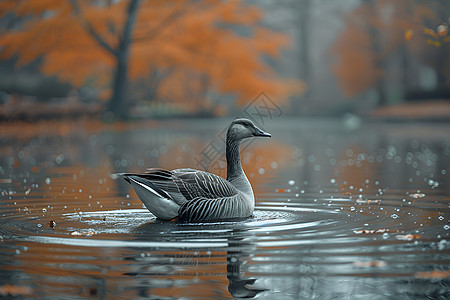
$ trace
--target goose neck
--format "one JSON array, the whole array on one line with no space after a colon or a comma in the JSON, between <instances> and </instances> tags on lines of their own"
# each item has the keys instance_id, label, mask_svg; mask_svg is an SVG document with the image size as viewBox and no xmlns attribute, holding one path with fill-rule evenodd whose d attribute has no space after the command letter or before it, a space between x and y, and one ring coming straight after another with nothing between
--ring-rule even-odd
<instances>
[{"instance_id":1,"label":"goose neck","mask_svg":"<svg viewBox=\"0 0 450 300\"><path fill-rule=\"evenodd\" d=\"M233 139L227 136L226 147L227 172L227 179L230 180L240 177L245 175L242 168L240 156L240 149L239 151L240 144L240 140Z\"/></svg>"}]
</instances>

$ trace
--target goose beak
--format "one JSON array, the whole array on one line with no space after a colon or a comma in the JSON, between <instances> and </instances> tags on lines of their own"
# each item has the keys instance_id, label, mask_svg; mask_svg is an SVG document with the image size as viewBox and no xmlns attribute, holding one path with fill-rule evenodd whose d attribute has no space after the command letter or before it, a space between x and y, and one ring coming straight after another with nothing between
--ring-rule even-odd
<instances>
[{"instance_id":1,"label":"goose beak","mask_svg":"<svg viewBox=\"0 0 450 300\"><path fill-rule=\"evenodd\" d=\"M258 128L256 128L256 131L254 135L256 136L265 137L271 137L271 134L267 132L265 132L261 130Z\"/></svg>"}]
</instances>

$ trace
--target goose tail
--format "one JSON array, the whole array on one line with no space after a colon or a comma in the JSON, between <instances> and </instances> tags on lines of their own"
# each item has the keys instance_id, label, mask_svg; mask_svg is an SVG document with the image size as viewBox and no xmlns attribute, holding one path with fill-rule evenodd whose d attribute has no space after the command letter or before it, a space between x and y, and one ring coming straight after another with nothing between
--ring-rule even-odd
<instances>
[{"instance_id":1,"label":"goose tail","mask_svg":"<svg viewBox=\"0 0 450 300\"><path fill-rule=\"evenodd\" d=\"M178 216L178 211L180 207L172 198L168 193L153 183L148 179L137 174L127 173L114 173L111 177L115 179L121 177L122 177L129 183L130 183L139 198L151 213L152 213L157 217L164 220L171 220Z\"/></svg>"}]
</instances>

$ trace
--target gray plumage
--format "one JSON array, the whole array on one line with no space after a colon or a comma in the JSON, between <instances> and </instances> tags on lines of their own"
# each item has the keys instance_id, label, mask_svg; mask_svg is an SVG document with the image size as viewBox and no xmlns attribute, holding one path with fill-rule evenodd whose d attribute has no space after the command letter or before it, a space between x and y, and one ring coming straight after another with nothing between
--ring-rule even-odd
<instances>
[{"instance_id":1,"label":"gray plumage","mask_svg":"<svg viewBox=\"0 0 450 300\"><path fill-rule=\"evenodd\" d=\"M246 138L259 136L270 137L271 135L259 129L249 119L235 119L228 128L226 142L227 179L208 172L191 169L176 169L171 171L157 168L149 169L143 174L123 173L115 174L115 176L123 176L126 181L130 183L145 206L157 217L166 220L170 220L178 217L182 220L195 222L202 221L224 220L248 217L254 212L254 196L252 188L241 166L239 147L241 141Z\"/></svg>"}]
</instances>

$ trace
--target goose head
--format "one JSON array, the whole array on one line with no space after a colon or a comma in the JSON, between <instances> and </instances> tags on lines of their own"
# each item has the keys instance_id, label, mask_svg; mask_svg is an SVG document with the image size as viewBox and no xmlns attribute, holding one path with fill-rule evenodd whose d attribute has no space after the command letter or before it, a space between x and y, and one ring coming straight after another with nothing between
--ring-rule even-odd
<instances>
[{"instance_id":1,"label":"goose head","mask_svg":"<svg viewBox=\"0 0 450 300\"><path fill-rule=\"evenodd\" d=\"M265 132L254 125L254 124L251 120L244 118L240 118L234 120L231 124L228 129L227 135L227 139L231 139L239 141L246 138L255 137L271 137L270 133Z\"/></svg>"}]
</instances>

